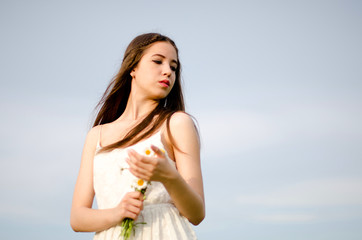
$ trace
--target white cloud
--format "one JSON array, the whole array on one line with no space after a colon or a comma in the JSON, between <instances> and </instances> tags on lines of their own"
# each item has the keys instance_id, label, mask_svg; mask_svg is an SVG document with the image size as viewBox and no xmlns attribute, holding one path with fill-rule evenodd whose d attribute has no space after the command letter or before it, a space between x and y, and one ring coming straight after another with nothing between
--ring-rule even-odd
<instances>
[{"instance_id":1,"label":"white cloud","mask_svg":"<svg viewBox=\"0 0 362 240\"><path fill-rule=\"evenodd\" d=\"M316 102L312 104L297 104L280 106L279 109L268 112L256 112L238 110L230 111L217 110L217 113L213 112L202 112L197 115L200 126L203 145L208 149L218 149L225 150L233 154L257 149L261 149L266 146L274 146L284 144L294 140L315 141L333 138L337 139L347 137L360 139L362 135L362 115L359 110L360 106L356 105L347 105L330 103L326 104ZM224 150L219 152L224 155Z\"/></svg>"},{"instance_id":2,"label":"white cloud","mask_svg":"<svg viewBox=\"0 0 362 240\"><path fill-rule=\"evenodd\" d=\"M72 108L65 109L52 107L52 104L59 102L48 100L49 105L40 105L30 101L26 104L11 102L2 103L4 114L0 131L7 140L3 144L0 165L1 178L0 189L4 197L1 200L0 214L7 218L15 219L30 220L34 223L47 223L62 224L68 220L69 209L76 176L80 163L80 157L87 126L86 118ZM16 125L16 132L9 126ZM51 211L56 207L59 211ZM74 106L75 109L80 106Z\"/></svg>"},{"instance_id":3,"label":"white cloud","mask_svg":"<svg viewBox=\"0 0 362 240\"><path fill-rule=\"evenodd\" d=\"M286 207L292 206L297 207L325 206L348 205L362 205L362 178L347 178L345 179L322 179L306 181L285 186L276 189L272 191L258 194L242 195L238 196L237 200L240 205L256 205Z\"/></svg>"},{"instance_id":4,"label":"white cloud","mask_svg":"<svg viewBox=\"0 0 362 240\"><path fill-rule=\"evenodd\" d=\"M238 195L236 199L236 204L244 214L244 219L261 223L290 224L297 224L332 221L343 221L347 220L360 219L362 211L362 178L335 178L333 179L318 179L300 182L276 188L272 190L254 194L248 194Z\"/></svg>"},{"instance_id":5,"label":"white cloud","mask_svg":"<svg viewBox=\"0 0 362 240\"><path fill-rule=\"evenodd\" d=\"M243 111L234 111L222 112L222 111L217 114L213 113L205 113L197 116L201 132L202 142L207 148L214 149L227 149L228 151L237 152L246 151L273 142L271 138L275 139L277 136L275 129L264 115L260 114Z\"/></svg>"},{"instance_id":6,"label":"white cloud","mask_svg":"<svg viewBox=\"0 0 362 240\"><path fill-rule=\"evenodd\" d=\"M255 220L259 222L278 223L304 223L313 221L317 219L317 216L312 214L267 214L263 215L257 215L253 217L253 220Z\"/></svg>"}]
</instances>

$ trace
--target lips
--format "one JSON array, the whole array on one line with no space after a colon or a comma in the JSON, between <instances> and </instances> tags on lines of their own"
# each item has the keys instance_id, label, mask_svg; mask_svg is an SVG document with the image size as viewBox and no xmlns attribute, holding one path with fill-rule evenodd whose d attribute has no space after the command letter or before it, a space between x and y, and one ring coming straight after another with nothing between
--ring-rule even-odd
<instances>
[{"instance_id":1,"label":"lips","mask_svg":"<svg viewBox=\"0 0 362 240\"><path fill-rule=\"evenodd\" d=\"M170 81L165 79L166 80L163 80L159 81L160 84L165 87L169 87L170 85Z\"/></svg>"}]
</instances>

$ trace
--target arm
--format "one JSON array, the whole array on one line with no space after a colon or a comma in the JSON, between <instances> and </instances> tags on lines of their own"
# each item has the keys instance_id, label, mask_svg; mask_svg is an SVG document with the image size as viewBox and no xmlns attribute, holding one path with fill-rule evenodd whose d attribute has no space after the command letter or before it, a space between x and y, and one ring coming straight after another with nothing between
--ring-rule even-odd
<instances>
[{"instance_id":1,"label":"arm","mask_svg":"<svg viewBox=\"0 0 362 240\"><path fill-rule=\"evenodd\" d=\"M70 221L72 229L75 231L89 232L105 230L121 222L126 217L136 219L142 207L142 195L138 192L129 193L125 196L117 207L110 209L104 209L100 210L96 209L92 209L92 205L94 196L95 195L93 187L93 160L97 142L99 135L99 126L90 130L87 136L83 150L81 164L78 177L76 183L73 198Z\"/></svg>"},{"instance_id":2,"label":"arm","mask_svg":"<svg viewBox=\"0 0 362 240\"><path fill-rule=\"evenodd\" d=\"M170 195L175 205L183 216L185 216L192 224L197 225L205 218L205 209L203 187L200 160L200 147L198 135L192 119L186 113L176 113L171 117L170 124L170 129L177 148L172 146L173 155L176 162L177 170L171 166L165 158L162 152L157 147L151 147L160 158L148 158L140 155L133 151L129 151L130 160L128 162L131 168L131 172L136 176L145 180L161 181ZM166 141L169 141L166 136Z\"/></svg>"},{"instance_id":3,"label":"arm","mask_svg":"<svg viewBox=\"0 0 362 240\"><path fill-rule=\"evenodd\" d=\"M175 159L178 172L175 172L168 180L163 182L163 183L181 214L188 218L191 223L197 225L205 218L205 210L203 186L200 159L200 148L199 137L193 122L191 118L186 113L175 113L170 120L170 129L176 145L178 147L173 146L174 159Z\"/></svg>"}]
</instances>

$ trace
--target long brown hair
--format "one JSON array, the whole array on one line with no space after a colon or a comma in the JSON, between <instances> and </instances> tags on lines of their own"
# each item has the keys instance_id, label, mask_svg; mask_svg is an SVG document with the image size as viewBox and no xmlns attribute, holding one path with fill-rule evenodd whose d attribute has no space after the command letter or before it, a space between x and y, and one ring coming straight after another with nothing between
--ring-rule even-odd
<instances>
[{"instance_id":1,"label":"long brown hair","mask_svg":"<svg viewBox=\"0 0 362 240\"><path fill-rule=\"evenodd\" d=\"M137 66L143 55L145 50L149 48L153 43L160 42L168 42L175 48L178 62L175 72L175 83L169 94L165 98L161 99L155 109L150 113L137 125L128 132L122 140L102 148L101 151L110 151L113 149L132 145L149 136L161 127L162 123L166 120L167 132L172 144L175 144L170 131L169 123L171 115L178 111L184 111L185 109L181 85L181 66L176 45L171 39L158 33L149 33L140 35L133 39L126 49L120 70L111 81L95 109L99 109L93 127L98 125L112 122L121 116L125 110L131 90L131 84L132 78L130 74L133 69Z\"/></svg>"}]
</instances>

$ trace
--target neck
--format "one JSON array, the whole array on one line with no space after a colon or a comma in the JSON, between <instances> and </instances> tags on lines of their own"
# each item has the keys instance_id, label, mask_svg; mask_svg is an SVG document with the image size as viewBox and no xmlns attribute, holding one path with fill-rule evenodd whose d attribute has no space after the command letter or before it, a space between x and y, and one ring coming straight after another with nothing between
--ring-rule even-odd
<instances>
[{"instance_id":1,"label":"neck","mask_svg":"<svg viewBox=\"0 0 362 240\"><path fill-rule=\"evenodd\" d=\"M134 121L140 120L146 116L157 107L158 103L158 101L147 99L138 98L131 92L130 96L129 96L126 108L121 117L123 120Z\"/></svg>"}]
</instances>

